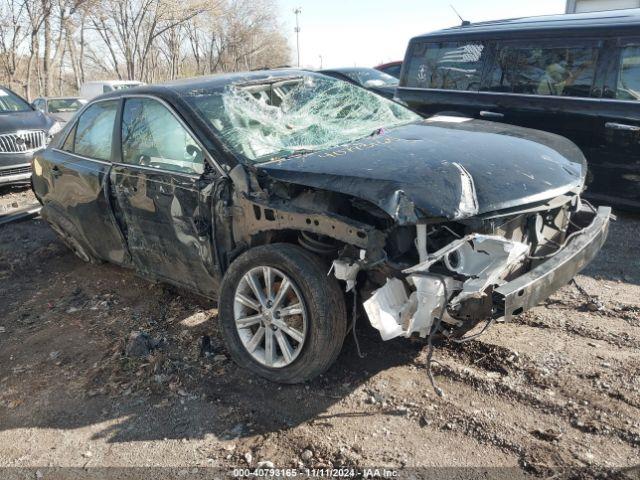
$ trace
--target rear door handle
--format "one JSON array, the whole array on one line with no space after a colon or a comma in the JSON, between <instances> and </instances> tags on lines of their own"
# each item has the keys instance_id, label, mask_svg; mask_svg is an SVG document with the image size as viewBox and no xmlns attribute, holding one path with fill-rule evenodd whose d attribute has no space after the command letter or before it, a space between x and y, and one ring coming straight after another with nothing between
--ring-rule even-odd
<instances>
[{"instance_id":1,"label":"rear door handle","mask_svg":"<svg viewBox=\"0 0 640 480\"><path fill-rule=\"evenodd\" d=\"M51 172L52 176L57 177L58 177L63 174L62 173L62 172L57 165L54 165L52 168Z\"/></svg>"},{"instance_id":2,"label":"rear door handle","mask_svg":"<svg viewBox=\"0 0 640 480\"><path fill-rule=\"evenodd\" d=\"M623 131L636 132L640 132L640 126L637 126L624 124L613 122L607 122L605 125L606 128L612 130Z\"/></svg>"},{"instance_id":3,"label":"rear door handle","mask_svg":"<svg viewBox=\"0 0 640 480\"><path fill-rule=\"evenodd\" d=\"M504 118L504 114L496 112L488 111L480 111L480 116L483 118L498 120Z\"/></svg>"}]
</instances>

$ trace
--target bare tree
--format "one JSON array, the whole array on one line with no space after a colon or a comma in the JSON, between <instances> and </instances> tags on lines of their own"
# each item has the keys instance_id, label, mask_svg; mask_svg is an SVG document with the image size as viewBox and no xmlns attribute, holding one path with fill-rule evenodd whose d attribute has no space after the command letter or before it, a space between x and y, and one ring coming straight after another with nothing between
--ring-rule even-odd
<instances>
[{"instance_id":1,"label":"bare tree","mask_svg":"<svg viewBox=\"0 0 640 480\"><path fill-rule=\"evenodd\" d=\"M185 0L180 3L168 0L105 0L102 4L102 9L92 16L93 23L110 52L115 71L119 71L118 65L120 57L124 63L124 70L123 75L128 79L145 79L147 58L156 40L167 31L184 23L193 18L205 9L205 0Z\"/></svg>"},{"instance_id":2,"label":"bare tree","mask_svg":"<svg viewBox=\"0 0 640 480\"><path fill-rule=\"evenodd\" d=\"M35 94L51 95L54 91L60 94L75 91L88 79L101 78L135 79L149 82L230 70L246 70L288 63L290 51L277 20L274 0L4 0L0 5L0 82L21 87L28 98Z\"/></svg>"},{"instance_id":3,"label":"bare tree","mask_svg":"<svg viewBox=\"0 0 640 480\"><path fill-rule=\"evenodd\" d=\"M2 74L8 84L13 85L15 78L21 59L19 49L29 34L29 25L24 2L20 0L9 0L0 7L0 63L2 70Z\"/></svg>"}]
</instances>

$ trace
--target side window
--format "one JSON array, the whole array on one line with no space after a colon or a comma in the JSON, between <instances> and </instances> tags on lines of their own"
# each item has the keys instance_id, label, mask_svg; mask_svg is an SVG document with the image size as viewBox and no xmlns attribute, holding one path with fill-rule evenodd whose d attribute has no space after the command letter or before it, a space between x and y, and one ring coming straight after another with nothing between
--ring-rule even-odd
<instances>
[{"instance_id":1,"label":"side window","mask_svg":"<svg viewBox=\"0 0 640 480\"><path fill-rule=\"evenodd\" d=\"M570 46L559 44L555 45L541 46L518 44L503 45L498 48L489 86L489 91L542 95L580 97L590 97L597 63L598 50L597 46Z\"/></svg>"},{"instance_id":2,"label":"side window","mask_svg":"<svg viewBox=\"0 0 640 480\"><path fill-rule=\"evenodd\" d=\"M400 76L401 70L402 65L393 65L383 70L384 72L397 78L401 77Z\"/></svg>"},{"instance_id":3,"label":"side window","mask_svg":"<svg viewBox=\"0 0 640 480\"><path fill-rule=\"evenodd\" d=\"M73 153L75 138L76 128L77 130L77 124L76 124L69 133L66 138L64 144L63 144L61 149L68 152L72 152Z\"/></svg>"},{"instance_id":4,"label":"side window","mask_svg":"<svg viewBox=\"0 0 640 480\"><path fill-rule=\"evenodd\" d=\"M176 117L162 104L156 100L145 98L136 98L126 100L123 113L122 130L122 154L124 163L185 173L201 174L204 170L204 158L202 150Z\"/></svg>"},{"instance_id":5,"label":"side window","mask_svg":"<svg viewBox=\"0 0 640 480\"><path fill-rule=\"evenodd\" d=\"M470 91L478 91L480 87L483 67L487 50L482 42L467 42L415 43L412 47L412 52L407 77L407 87L424 88Z\"/></svg>"},{"instance_id":6,"label":"side window","mask_svg":"<svg viewBox=\"0 0 640 480\"><path fill-rule=\"evenodd\" d=\"M113 129L119 102L116 100L112 101L102 101L94 104L87 108L80 117L75 128L74 148L73 149L74 153L87 157L107 161L111 159Z\"/></svg>"},{"instance_id":7,"label":"side window","mask_svg":"<svg viewBox=\"0 0 640 480\"><path fill-rule=\"evenodd\" d=\"M629 46L622 49L622 53L621 57L618 82L616 92L616 98L623 100L631 100L640 101L640 46Z\"/></svg>"}]
</instances>

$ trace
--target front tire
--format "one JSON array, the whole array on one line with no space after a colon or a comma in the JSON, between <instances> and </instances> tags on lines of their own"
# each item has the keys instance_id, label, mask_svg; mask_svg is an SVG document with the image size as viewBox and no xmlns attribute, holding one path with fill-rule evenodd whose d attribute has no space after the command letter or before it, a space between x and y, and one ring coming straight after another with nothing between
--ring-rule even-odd
<instances>
[{"instance_id":1,"label":"front tire","mask_svg":"<svg viewBox=\"0 0 640 480\"><path fill-rule=\"evenodd\" d=\"M231 356L236 363L271 381L291 384L305 382L324 372L333 364L341 350L346 333L346 309L343 295L337 280L332 276L327 276L328 267L319 258L298 246L287 244L273 244L254 248L246 252L232 263L223 280L220 291L219 312L223 335Z\"/></svg>"}]
</instances>

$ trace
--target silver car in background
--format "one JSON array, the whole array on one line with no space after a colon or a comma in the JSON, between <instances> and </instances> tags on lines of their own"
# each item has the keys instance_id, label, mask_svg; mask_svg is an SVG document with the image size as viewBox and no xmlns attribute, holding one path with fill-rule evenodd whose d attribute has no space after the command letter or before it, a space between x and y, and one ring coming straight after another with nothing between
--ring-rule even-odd
<instances>
[{"instance_id":1,"label":"silver car in background","mask_svg":"<svg viewBox=\"0 0 640 480\"><path fill-rule=\"evenodd\" d=\"M62 129L62 124L46 114L33 108L27 101L8 88L0 87L0 185L29 182L31 177L31 162L35 153L45 148L52 137Z\"/></svg>"},{"instance_id":2,"label":"silver car in background","mask_svg":"<svg viewBox=\"0 0 640 480\"><path fill-rule=\"evenodd\" d=\"M38 97L33 101L32 106L36 109L51 116L56 120L64 124L73 118L76 112L84 106L87 102L87 100L79 97L71 97Z\"/></svg>"}]
</instances>

